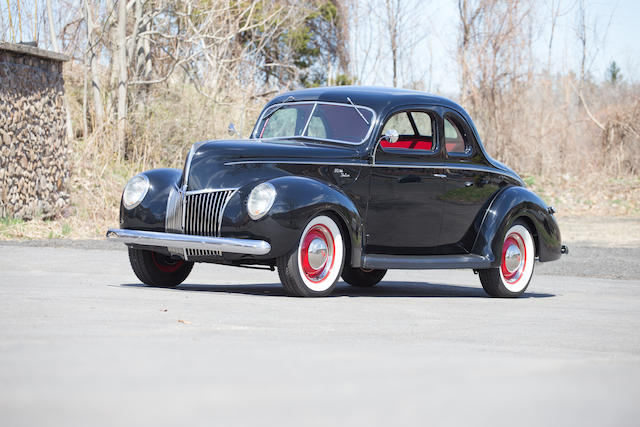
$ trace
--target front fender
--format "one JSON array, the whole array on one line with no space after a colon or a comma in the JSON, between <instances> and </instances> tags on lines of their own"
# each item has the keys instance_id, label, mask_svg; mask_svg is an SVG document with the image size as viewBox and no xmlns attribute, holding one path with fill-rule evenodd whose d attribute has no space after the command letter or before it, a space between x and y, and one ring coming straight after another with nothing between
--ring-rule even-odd
<instances>
[{"instance_id":1,"label":"front fender","mask_svg":"<svg viewBox=\"0 0 640 427\"><path fill-rule=\"evenodd\" d=\"M295 176L283 176L267 181L276 187L277 194L273 206L266 215L258 220L252 220L248 215L246 205L249 194L254 187L254 184L240 188L227 204L222 223L221 234L226 237L249 238L265 240L271 244L272 250L267 257L275 258L288 253L296 247L302 231L310 219L319 213L327 211L333 213L342 224L339 224L348 235L350 243L352 265L359 266L361 261L362 241L362 221L361 216L354 203L339 188L311 178Z\"/></svg>"},{"instance_id":2,"label":"front fender","mask_svg":"<svg viewBox=\"0 0 640 427\"><path fill-rule=\"evenodd\" d=\"M150 170L142 173L149 179L150 187L143 201L137 206L131 210L124 209L121 200L120 209L120 220L121 228L164 232L167 201L170 189L178 185L182 174L182 170L165 168Z\"/></svg>"},{"instance_id":3,"label":"front fender","mask_svg":"<svg viewBox=\"0 0 640 427\"><path fill-rule=\"evenodd\" d=\"M480 227L473 246L472 253L484 256L490 259L493 267L499 267L500 257L504 237L507 231L516 220L521 219L527 223L533 234L536 242L536 252L541 262L559 259L561 255L561 237L559 228L553 216L548 210L547 205L533 192L523 187L506 187L497 194L488 209Z\"/></svg>"}]
</instances>

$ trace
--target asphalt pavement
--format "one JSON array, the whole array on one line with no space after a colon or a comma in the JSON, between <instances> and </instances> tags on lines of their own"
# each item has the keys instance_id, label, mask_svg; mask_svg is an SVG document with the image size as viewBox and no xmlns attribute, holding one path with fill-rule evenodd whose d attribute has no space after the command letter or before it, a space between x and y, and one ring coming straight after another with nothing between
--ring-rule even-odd
<instances>
[{"instance_id":1,"label":"asphalt pavement","mask_svg":"<svg viewBox=\"0 0 640 427\"><path fill-rule=\"evenodd\" d=\"M103 242L55 242L43 243L0 242L0 426L226 425L367 425L520 425L633 426L640 420L640 295L639 248L576 248L560 262L537 265L531 285L523 298L511 300L486 298L476 275L469 271L392 271L376 289L357 289L341 283L332 297L319 299L285 298L276 272L198 264L185 284L174 290L142 286L131 271L124 248Z\"/></svg>"}]
</instances>

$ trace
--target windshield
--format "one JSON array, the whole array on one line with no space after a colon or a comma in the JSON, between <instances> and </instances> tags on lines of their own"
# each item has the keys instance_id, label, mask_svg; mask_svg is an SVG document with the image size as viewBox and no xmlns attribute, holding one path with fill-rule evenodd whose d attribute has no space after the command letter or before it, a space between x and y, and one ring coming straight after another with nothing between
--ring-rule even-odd
<instances>
[{"instance_id":1,"label":"windshield","mask_svg":"<svg viewBox=\"0 0 640 427\"><path fill-rule=\"evenodd\" d=\"M342 104L315 102L294 102L273 105L264 111L253 133L253 138L279 138L302 137L355 144L362 143L367 137L373 122L374 112L367 107Z\"/></svg>"}]
</instances>

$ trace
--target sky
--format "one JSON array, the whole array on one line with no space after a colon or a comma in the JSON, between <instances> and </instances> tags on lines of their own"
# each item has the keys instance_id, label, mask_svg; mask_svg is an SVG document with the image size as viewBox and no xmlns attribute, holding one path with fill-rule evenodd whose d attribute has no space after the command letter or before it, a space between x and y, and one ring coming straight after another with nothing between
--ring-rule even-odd
<instances>
[{"instance_id":1,"label":"sky","mask_svg":"<svg viewBox=\"0 0 640 427\"><path fill-rule=\"evenodd\" d=\"M456 0L416 0L416 7L410 18L418 23L417 30L405 33L405 37L415 37L420 32L420 39L411 50L413 59L411 66L413 76L403 79L402 84L406 85L409 80L421 80L426 91L452 95L458 92L459 84L455 58L458 20ZM585 0L589 47L587 69L596 81L602 81L611 62L615 60L626 81L640 82L640 0ZM558 18L552 52L552 71L563 73L579 69L580 51L576 36L577 0L561 0L562 15ZM534 4L540 17L534 47L534 54L542 63L546 64L551 21L550 0L537 0ZM376 66L367 66L368 72L363 75L362 84L391 85L392 81L389 64L384 60ZM380 32L376 31L374 37L384 50L386 42ZM366 37L365 30L361 30L355 35ZM356 56L365 49L356 47ZM373 2L380 0L361 0ZM424 31L418 31L423 25Z\"/></svg>"},{"instance_id":2,"label":"sky","mask_svg":"<svg viewBox=\"0 0 640 427\"><path fill-rule=\"evenodd\" d=\"M407 22L401 35L411 46L400 82L401 86L410 86L410 82L420 82L423 90L455 97L459 90L458 69L455 59L458 27L457 0L400 0L407 8ZM626 81L640 82L640 0L584 0L589 30L589 51L587 67L595 81L602 81L611 62L615 60ZM385 38L384 17L384 0L356 0L356 7L368 16L350 29L352 38L351 49L352 61L357 67L351 72L359 78L358 84L391 86L392 82L388 43ZM578 69L580 55L575 32L578 0L533 0L538 17L534 54L542 64L546 64L551 15L550 8L551 1L560 2L562 13L558 20L553 47L553 71L563 73ZM33 0L22 0L23 12L27 13ZM372 61L372 49L379 49L379 60ZM27 34L30 20L25 17L24 30ZM47 35L43 22L40 29L41 36ZM4 16L7 6L3 1L0 6ZM373 5L372 11L367 9L366 5ZM15 4L15 0L10 0L10 4ZM597 38L593 37L595 31Z\"/></svg>"}]
</instances>

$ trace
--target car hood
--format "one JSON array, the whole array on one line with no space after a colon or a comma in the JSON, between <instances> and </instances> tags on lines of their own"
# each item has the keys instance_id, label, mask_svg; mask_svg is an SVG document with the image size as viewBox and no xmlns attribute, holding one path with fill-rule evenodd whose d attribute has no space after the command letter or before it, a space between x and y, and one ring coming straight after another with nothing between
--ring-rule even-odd
<instances>
[{"instance_id":1,"label":"car hood","mask_svg":"<svg viewBox=\"0 0 640 427\"><path fill-rule=\"evenodd\" d=\"M351 162L356 160L358 156L357 147L346 147L295 140L266 141L262 140L223 140L219 141L207 141L194 144L186 163L184 172L189 191L197 190L223 188L238 188L249 183L274 178L283 174L282 170L276 168L272 165L281 162L287 163L324 162Z\"/></svg>"}]
</instances>

